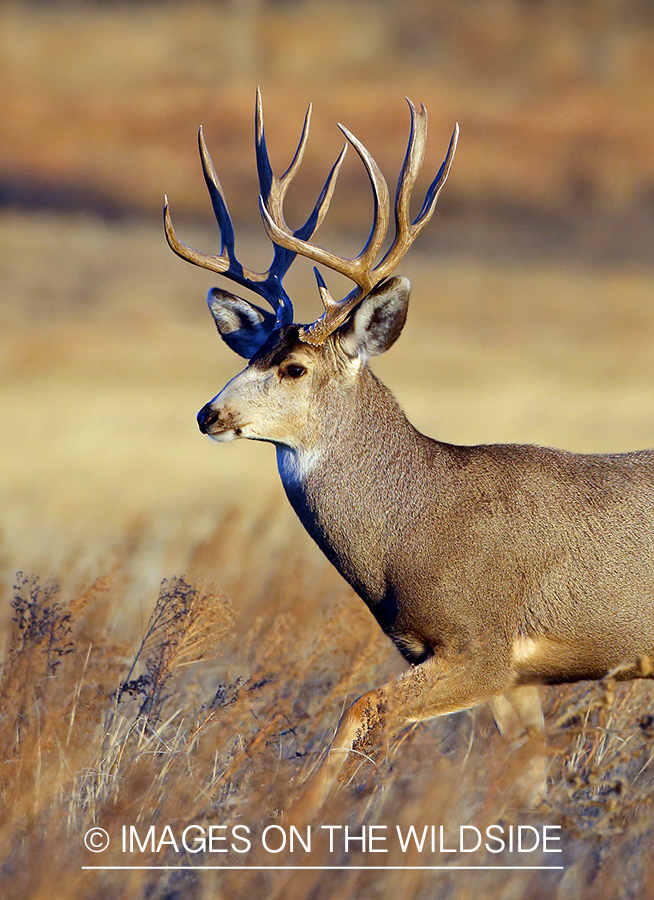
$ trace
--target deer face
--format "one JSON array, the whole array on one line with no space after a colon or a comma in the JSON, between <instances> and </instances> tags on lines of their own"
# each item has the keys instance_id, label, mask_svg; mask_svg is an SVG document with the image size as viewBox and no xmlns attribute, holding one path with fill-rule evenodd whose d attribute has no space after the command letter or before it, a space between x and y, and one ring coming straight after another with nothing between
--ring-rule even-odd
<instances>
[{"instance_id":1,"label":"deer face","mask_svg":"<svg viewBox=\"0 0 654 900\"><path fill-rule=\"evenodd\" d=\"M247 368L231 379L221 392L198 413L197 419L200 430L218 441L228 441L240 438L268 441L297 448L306 443L311 398L319 395L330 367L329 346L313 347L302 343L298 337L298 326L290 325L273 331L251 360Z\"/></svg>"},{"instance_id":2,"label":"deer face","mask_svg":"<svg viewBox=\"0 0 654 900\"><path fill-rule=\"evenodd\" d=\"M218 441L229 441L239 438L267 441L296 450L309 450L318 444L326 420L333 414L341 414L369 357L385 352L399 336L406 318L410 287L407 278L391 278L370 293L335 332L319 345L310 344L300 338L301 326L294 324L276 328L269 315L252 304L226 292L214 289L209 293L208 302L219 332L227 344L239 354L251 358L248 367L232 379L215 398L203 407L197 417L200 430Z\"/></svg>"},{"instance_id":3,"label":"deer face","mask_svg":"<svg viewBox=\"0 0 654 900\"><path fill-rule=\"evenodd\" d=\"M279 179L272 171L265 140L261 97L258 90L255 115L256 162L260 188L259 205L264 227L273 244L273 259L266 273L247 269L236 257L234 227L200 128L199 145L204 175L221 235L220 255L202 253L182 243L174 232L167 201L164 207L165 232L170 247L183 259L219 274L255 292L272 307L272 313L218 288L209 292L208 303L220 334L231 349L250 361L248 366L197 414L200 430L221 442L246 437L297 450L314 447L326 420L338 420L348 408L348 400L368 358L383 352L398 338L405 320L410 286L406 279L389 277L432 215L451 166L457 142L458 126L454 129L445 160L428 190L417 218L410 220L410 196L422 165L427 132L427 115L423 105L418 111L410 101L411 130L395 196L395 238L378 263L391 216L388 184L370 153L350 131L339 126L365 166L374 195L373 227L360 254L354 258L341 257L309 242L326 215L347 146L342 149L305 224L292 232L284 220L283 201L301 162L308 136L311 107L307 110L301 138L290 166ZM293 306L283 287L283 278L298 254L350 278L357 286L343 299L335 302L317 268L315 274L325 313L308 327L293 324Z\"/></svg>"}]
</instances>

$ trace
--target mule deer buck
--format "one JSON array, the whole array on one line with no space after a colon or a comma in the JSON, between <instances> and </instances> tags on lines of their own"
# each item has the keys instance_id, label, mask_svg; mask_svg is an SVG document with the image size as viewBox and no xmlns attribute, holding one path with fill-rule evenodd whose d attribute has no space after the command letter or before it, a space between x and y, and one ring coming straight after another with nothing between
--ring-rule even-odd
<instances>
[{"instance_id":1,"label":"mule deer buck","mask_svg":"<svg viewBox=\"0 0 654 900\"><path fill-rule=\"evenodd\" d=\"M181 244L173 229L167 203L164 212L167 240L177 255L254 291L270 305L273 313L216 287L208 295L208 305L224 342L250 362L197 415L200 430L218 442L246 438L275 444L279 472L289 501L314 541L364 601L411 667L400 678L364 694L343 715L326 758L302 800L307 810L318 809L351 751L373 742L391 714L395 725L441 716L489 701L500 732L511 741L543 730L538 685L600 678L628 659L620 677L649 676L654 649L654 450L614 455L584 455L525 445L452 446L421 434L409 422L393 396L368 368L368 360L388 350L400 336L407 314L410 286L405 277L391 277L394 269L431 217L451 166L458 135L456 127L445 159L414 221L409 212L410 197L424 158L427 112L410 105L411 131L395 197L395 237L388 251L377 261L389 224L390 204L386 181L368 150L342 125L347 140L306 223L292 232L282 214L285 195L302 159L308 135L310 110L292 164L280 179L273 175L266 148L260 95L256 99L256 152L262 220L275 251L267 273L250 272L236 259L231 218L200 130L199 143L204 174L221 234L221 254L208 255ZM327 211L348 142L363 161L374 194L374 220L368 240L357 258L342 258L309 242ZM315 268L324 314L311 325L294 324L292 304L281 283L297 254L349 277L357 286L343 299L335 301Z\"/></svg>"}]
</instances>

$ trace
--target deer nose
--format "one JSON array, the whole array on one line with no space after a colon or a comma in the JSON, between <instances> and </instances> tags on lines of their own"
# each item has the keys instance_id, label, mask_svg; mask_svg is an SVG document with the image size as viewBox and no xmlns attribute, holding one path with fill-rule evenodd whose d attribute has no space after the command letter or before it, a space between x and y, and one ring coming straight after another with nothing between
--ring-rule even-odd
<instances>
[{"instance_id":1,"label":"deer nose","mask_svg":"<svg viewBox=\"0 0 654 900\"><path fill-rule=\"evenodd\" d=\"M219 418L219 413L214 409L212 407L211 402L202 408L197 415L197 420L200 431L204 434L208 434L210 427L216 423Z\"/></svg>"}]
</instances>

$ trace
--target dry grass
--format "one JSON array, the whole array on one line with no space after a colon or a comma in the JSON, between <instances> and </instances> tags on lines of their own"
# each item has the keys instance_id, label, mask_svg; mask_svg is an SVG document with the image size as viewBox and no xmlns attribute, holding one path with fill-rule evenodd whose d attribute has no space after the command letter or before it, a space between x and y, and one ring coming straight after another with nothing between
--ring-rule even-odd
<instances>
[{"instance_id":1,"label":"dry grass","mask_svg":"<svg viewBox=\"0 0 654 900\"><path fill-rule=\"evenodd\" d=\"M119 845L122 825L163 827L249 824L255 835L280 818L323 752L345 703L402 669L402 664L363 606L315 550L286 505L266 446L218 448L199 439L192 414L236 369L202 312L200 276L162 255L160 234L143 225L118 228L89 219L4 215L3 419L11 439L2 449L2 577L7 643L2 679L0 869L4 895L14 898L231 897L477 896L481 890L504 896L646 897L652 834L650 684L580 686L547 690L550 775L548 797L534 810L517 800L510 786L529 760L502 745L484 709L425 724L387 739L374 758L349 769L350 781L326 807L323 823L390 826L520 824L562 826L565 873L393 870L389 866L434 862L417 852L384 854L385 871L359 870L362 855L314 847L311 864L345 866L329 874L312 871L86 871L83 864L126 864ZM416 290L405 336L377 368L424 430L455 440L531 439L582 449L624 449L651 443L654 324L649 273L623 270L586 271L434 261L417 253L407 266ZM165 844L130 857L141 865L215 863L216 855L180 854ZM228 854L227 861L240 865L290 864L299 857L264 853L255 843L249 855ZM97 825L113 837L112 848L96 856L83 849L82 836ZM316 301L302 270L293 285L301 317ZM76 261L56 255L62 241L76 249ZM475 854L475 863L497 863L497 858Z\"/></svg>"},{"instance_id":2,"label":"dry grass","mask_svg":"<svg viewBox=\"0 0 654 900\"><path fill-rule=\"evenodd\" d=\"M266 825L279 824L300 782L323 750L344 702L399 667L396 658L365 609L324 562L287 550L280 555L268 519L247 522L232 515L217 521L214 533L188 559L188 568L221 575L225 558L269 555L264 574L243 568L234 582L232 596L176 577L162 585L136 651L118 638L118 622L129 594L129 564L143 552L144 535L110 574L80 591L19 575L11 600L13 621L2 680L0 831L3 895L14 898L225 897L304 897L469 896L485 890L497 895L565 896L643 897L650 873L647 848L652 838L651 689L646 684L579 686L547 691L550 784L547 796L535 809L519 805L508 788L525 760L502 745L485 712L460 714L407 730L350 772L350 780L322 812L321 823L390 828L443 824L451 831L461 824L562 825L563 859L531 855L529 865L564 863L567 872L393 871L395 865L456 864L460 859L401 852L394 844L381 863L387 871L361 870L355 866L379 864L379 857L314 845L312 854L266 854L256 842ZM253 847L247 855L177 853L169 843L157 846L166 824L178 839L185 827L233 826L248 824ZM328 876L315 871L87 871L82 865L302 865L343 865ZM92 827L104 827L113 839L109 849L94 856L83 849L82 836ZM144 851L121 852L121 826L136 825ZM476 852L465 863L496 865L499 858ZM145 839L151 825L158 829L155 847Z\"/></svg>"},{"instance_id":3,"label":"dry grass","mask_svg":"<svg viewBox=\"0 0 654 900\"><path fill-rule=\"evenodd\" d=\"M642 248L651 247L653 33L646 4L483 1L472 4L388 3L363 3L269 3L246 21L258 4L3 4L0 10L3 142L0 151L0 195L40 206L37 215L3 209L0 215L0 363L3 440L0 449L0 620L6 647L0 677L0 895L17 900L145 898L401 898L532 897L646 898L651 895L652 797L651 683L579 685L543 691L548 721L549 790L540 805L530 809L511 789L529 761L530 748L506 749L483 708L386 736L374 758L361 760L323 814L323 821L353 826L561 825L565 871L426 871L390 867L434 862L430 856L392 846L381 871L357 869L380 858L314 847L312 865L342 865L340 871L88 871L83 865L232 863L289 865L304 855L270 855L254 843L250 854L177 854L169 844L127 856L120 851L121 827L199 827L249 825L254 835L278 823L325 748L342 710L355 696L402 670L401 661L357 598L319 555L286 505L268 446L217 447L199 438L192 415L237 371L238 363L219 342L200 299L214 279L180 264L164 245L159 224L149 224L167 190L178 214L206 214L208 206L193 146L194 129L203 122L237 219L246 222L257 215L251 148L253 84L263 84L272 158L278 169L291 152L305 102L316 101L314 136L293 201L304 207L339 147L334 122L345 117L391 175L398 168L407 129L404 92L427 103L433 129L426 166L436 168L453 119L460 118L464 138L441 213L403 267L415 288L403 340L375 366L422 430L454 442L527 441L588 451L625 450L654 444L654 275ZM324 241L342 252L357 252L362 239L337 229L356 220L365 235L370 202L366 179L350 159ZM300 320L309 320L318 308L309 265L298 264L288 280ZM141 210L141 221L43 213L43 208L86 206L112 211ZM265 240L239 230L242 257L255 267L269 258ZM217 234L181 218L180 235L194 246L213 248ZM86 830L106 827L113 844L97 856L83 848ZM497 857L476 853L474 863L497 863ZM530 864L561 861L533 854Z\"/></svg>"}]
</instances>

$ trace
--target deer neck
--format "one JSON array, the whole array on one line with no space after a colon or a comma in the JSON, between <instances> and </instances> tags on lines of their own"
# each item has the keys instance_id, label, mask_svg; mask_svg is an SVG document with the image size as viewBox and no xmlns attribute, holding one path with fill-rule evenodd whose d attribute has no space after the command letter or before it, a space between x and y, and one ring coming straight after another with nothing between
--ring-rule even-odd
<instances>
[{"instance_id":1,"label":"deer neck","mask_svg":"<svg viewBox=\"0 0 654 900\"><path fill-rule=\"evenodd\" d=\"M347 397L332 396L321 418L321 432L309 448L298 450L278 446L277 453L279 471L288 499L308 532L328 558L371 607L380 602L385 593L384 558L391 558L398 535L398 511L401 507L404 522L412 517L407 505L411 505L421 493L410 485L418 476L430 440L418 432L409 422L392 394L367 368Z\"/></svg>"}]
</instances>

